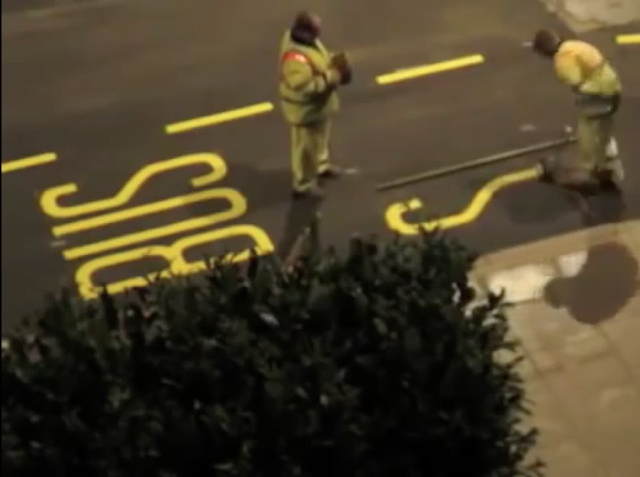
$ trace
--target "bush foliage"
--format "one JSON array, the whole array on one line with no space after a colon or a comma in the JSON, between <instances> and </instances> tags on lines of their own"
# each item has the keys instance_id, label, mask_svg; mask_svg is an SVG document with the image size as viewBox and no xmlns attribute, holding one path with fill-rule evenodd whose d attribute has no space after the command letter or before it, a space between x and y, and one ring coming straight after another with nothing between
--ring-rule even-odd
<instances>
[{"instance_id":1,"label":"bush foliage","mask_svg":"<svg viewBox=\"0 0 640 477\"><path fill-rule=\"evenodd\" d=\"M477 298L467 279L475 257L456 242L437 233L412 241L398 240L385 244L354 238L343 256L330 249L319 257L305 256L285 271L271 258L255 259L242 267L218 260L201 280L180 280L152 285L146 291L117 299L104 294L99 302L86 304L67 292L49 301L32 323L15 331L2 358L2 430L3 470L14 476L83 476L368 477L510 477L539 475L538 466L529 464L528 452L535 442L535 432L522 423L527 411L521 379L515 368L518 358L517 344L510 340L501 297ZM512 355L510 360L496 360L496 353Z\"/></svg>"}]
</instances>

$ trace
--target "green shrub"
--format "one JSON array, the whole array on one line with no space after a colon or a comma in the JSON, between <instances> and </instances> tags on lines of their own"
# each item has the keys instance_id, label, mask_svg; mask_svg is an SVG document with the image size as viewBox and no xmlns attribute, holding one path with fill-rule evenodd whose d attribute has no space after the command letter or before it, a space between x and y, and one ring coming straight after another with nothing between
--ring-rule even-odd
<instances>
[{"instance_id":1,"label":"green shrub","mask_svg":"<svg viewBox=\"0 0 640 477\"><path fill-rule=\"evenodd\" d=\"M117 300L104 294L99 303L84 304L67 292L49 302L33 323L15 332L2 359L2 428L3 470L14 476L99 476L386 477L507 477L540 475L536 465L529 465L528 452L535 442L535 432L522 424L526 409L521 378L514 369L519 354L509 336L500 296L491 296L472 305L475 296L467 277L475 257L451 239L433 233L417 240L378 245L375 241L353 239L344 258L329 250L320 257L304 257L284 272L272 258L255 259L243 267L217 261L202 280L179 280L152 285L146 292ZM511 362L494 359L497 353L514 352Z\"/></svg>"}]
</instances>

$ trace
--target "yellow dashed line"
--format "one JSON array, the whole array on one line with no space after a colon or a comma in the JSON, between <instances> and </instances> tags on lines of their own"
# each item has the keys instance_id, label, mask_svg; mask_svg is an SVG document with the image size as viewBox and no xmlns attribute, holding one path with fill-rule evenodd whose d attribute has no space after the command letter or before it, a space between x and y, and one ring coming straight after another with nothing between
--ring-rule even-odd
<instances>
[{"instance_id":1,"label":"yellow dashed line","mask_svg":"<svg viewBox=\"0 0 640 477\"><path fill-rule=\"evenodd\" d=\"M274 104L270 102L262 102L253 105L174 123L165 126L165 133L169 135L181 133L197 129L267 113L274 111ZM425 76L467 67L483 63L486 59L481 55L477 54L432 64L398 70L394 72L376 77L375 80L378 85L385 85Z\"/></svg>"},{"instance_id":2,"label":"yellow dashed line","mask_svg":"<svg viewBox=\"0 0 640 477\"><path fill-rule=\"evenodd\" d=\"M623 35L620 35L616 36L616 43L620 45L636 44L640 44L640 34L627 34Z\"/></svg>"},{"instance_id":3,"label":"yellow dashed line","mask_svg":"<svg viewBox=\"0 0 640 477\"><path fill-rule=\"evenodd\" d=\"M50 163L55 161L57 157L55 153L46 153L11 161L3 162L1 170L2 174L16 171Z\"/></svg>"},{"instance_id":4,"label":"yellow dashed line","mask_svg":"<svg viewBox=\"0 0 640 477\"><path fill-rule=\"evenodd\" d=\"M376 77L376 83L379 85L385 85L408 80L462 68L480 64L486 61L482 55L476 54L441 62L404 69Z\"/></svg>"},{"instance_id":5,"label":"yellow dashed line","mask_svg":"<svg viewBox=\"0 0 640 477\"><path fill-rule=\"evenodd\" d=\"M216 125L222 123L258 115L270 112L275 108L272 102L263 102L245 107L231 110L207 116L192 119L167 125L165 129L166 134L175 134L185 132L199 128Z\"/></svg>"}]
</instances>

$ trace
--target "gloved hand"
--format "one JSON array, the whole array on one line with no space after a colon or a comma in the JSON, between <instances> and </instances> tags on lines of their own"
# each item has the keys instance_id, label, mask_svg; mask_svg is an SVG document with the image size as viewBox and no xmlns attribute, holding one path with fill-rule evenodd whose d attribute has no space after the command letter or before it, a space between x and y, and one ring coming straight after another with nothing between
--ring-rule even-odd
<instances>
[{"instance_id":1,"label":"gloved hand","mask_svg":"<svg viewBox=\"0 0 640 477\"><path fill-rule=\"evenodd\" d=\"M330 68L325 72L325 77L327 82L330 87L334 88L342 83L342 73L335 68Z\"/></svg>"},{"instance_id":2,"label":"gloved hand","mask_svg":"<svg viewBox=\"0 0 640 477\"><path fill-rule=\"evenodd\" d=\"M345 52L339 52L341 53L334 54L331 59L331 66L340 72L341 78L340 85L346 85L351 83L353 76L353 72L352 67L347 56Z\"/></svg>"}]
</instances>

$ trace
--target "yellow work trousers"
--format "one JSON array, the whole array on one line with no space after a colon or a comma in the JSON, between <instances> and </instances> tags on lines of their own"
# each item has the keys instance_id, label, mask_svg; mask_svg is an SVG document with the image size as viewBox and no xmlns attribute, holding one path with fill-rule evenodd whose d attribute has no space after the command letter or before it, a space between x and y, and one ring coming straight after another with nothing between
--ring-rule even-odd
<instances>
[{"instance_id":1,"label":"yellow work trousers","mask_svg":"<svg viewBox=\"0 0 640 477\"><path fill-rule=\"evenodd\" d=\"M323 122L302 126L291 126L291 162L293 181L293 189L298 192L302 192L317 185L317 176L330 169L329 154L330 121L323 121Z\"/></svg>"},{"instance_id":2,"label":"yellow work trousers","mask_svg":"<svg viewBox=\"0 0 640 477\"><path fill-rule=\"evenodd\" d=\"M607 115L591 117L584 115L579 116L576 134L577 138L578 154L576 166L581 169L590 171L594 171L600 169L608 169L610 160L614 159L607 156L607 146L613 137L613 128L614 120L613 115Z\"/></svg>"}]
</instances>

